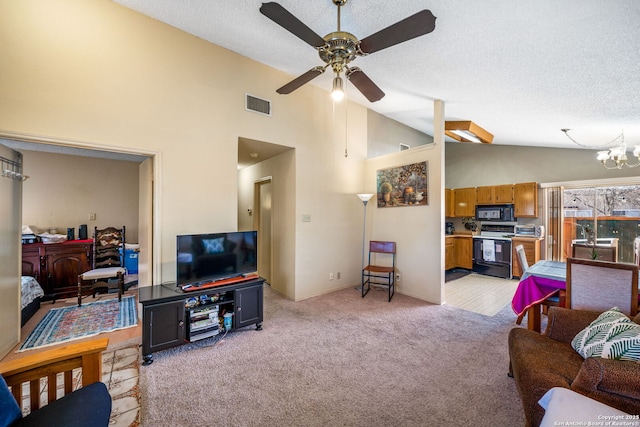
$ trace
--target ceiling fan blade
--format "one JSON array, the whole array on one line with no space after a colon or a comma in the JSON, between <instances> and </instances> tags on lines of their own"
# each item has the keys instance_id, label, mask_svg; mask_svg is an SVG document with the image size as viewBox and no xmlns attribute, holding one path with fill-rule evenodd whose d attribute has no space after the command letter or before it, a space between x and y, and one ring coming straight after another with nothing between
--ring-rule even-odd
<instances>
[{"instance_id":1,"label":"ceiling fan blade","mask_svg":"<svg viewBox=\"0 0 640 427\"><path fill-rule=\"evenodd\" d=\"M363 71L357 67L352 67L344 74L362 94L371 102L376 102L385 96L385 94Z\"/></svg>"},{"instance_id":2,"label":"ceiling fan blade","mask_svg":"<svg viewBox=\"0 0 640 427\"><path fill-rule=\"evenodd\" d=\"M292 92L310 81L320 75L325 71L326 67L318 66L308 71L295 79L276 90L277 93L282 94L288 94Z\"/></svg>"},{"instance_id":3,"label":"ceiling fan blade","mask_svg":"<svg viewBox=\"0 0 640 427\"><path fill-rule=\"evenodd\" d=\"M360 45L360 50L367 55L403 42L432 32L435 28L436 17L428 10L423 10L417 13L371 35L361 40Z\"/></svg>"},{"instance_id":4,"label":"ceiling fan blade","mask_svg":"<svg viewBox=\"0 0 640 427\"><path fill-rule=\"evenodd\" d=\"M307 26L278 3L272 2L263 3L260 9L261 13L310 45L314 47L319 48L325 45L325 40Z\"/></svg>"}]
</instances>

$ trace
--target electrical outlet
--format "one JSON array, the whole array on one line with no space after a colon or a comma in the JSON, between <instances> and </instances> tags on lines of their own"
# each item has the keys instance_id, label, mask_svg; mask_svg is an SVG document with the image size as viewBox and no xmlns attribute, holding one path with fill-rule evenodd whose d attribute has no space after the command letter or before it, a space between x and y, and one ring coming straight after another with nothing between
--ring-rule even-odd
<instances>
[{"instance_id":1,"label":"electrical outlet","mask_svg":"<svg viewBox=\"0 0 640 427\"><path fill-rule=\"evenodd\" d=\"M401 280L401 276L398 272L396 275L396 281L400 282L399 281Z\"/></svg>"},{"instance_id":2,"label":"electrical outlet","mask_svg":"<svg viewBox=\"0 0 640 427\"><path fill-rule=\"evenodd\" d=\"M91 221L95 221L96 219L96 213L90 213L89 216L89 220Z\"/></svg>"},{"instance_id":3,"label":"electrical outlet","mask_svg":"<svg viewBox=\"0 0 640 427\"><path fill-rule=\"evenodd\" d=\"M341 274L342 273L338 272L336 274L336 279L340 280L339 279L341 278Z\"/></svg>"},{"instance_id":4,"label":"electrical outlet","mask_svg":"<svg viewBox=\"0 0 640 427\"><path fill-rule=\"evenodd\" d=\"M334 273L329 273L329 280L333 280L334 278Z\"/></svg>"}]
</instances>

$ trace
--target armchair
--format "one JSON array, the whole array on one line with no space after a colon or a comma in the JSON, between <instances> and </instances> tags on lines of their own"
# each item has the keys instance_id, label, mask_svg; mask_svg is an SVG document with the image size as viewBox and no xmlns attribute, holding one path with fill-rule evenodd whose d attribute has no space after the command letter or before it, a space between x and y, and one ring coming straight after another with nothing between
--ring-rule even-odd
<instances>
[{"instance_id":1,"label":"armchair","mask_svg":"<svg viewBox=\"0 0 640 427\"><path fill-rule=\"evenodd\" d=\"M109 339L103 338L68 345L43 351L12 360L0 363L0 425L13 427L30 426L108 426L113 402L105 385L101 381L102 352L106 350ZM82 387L73 391L73 373L74 369L81 369ZM41 387L46 383L47 393L47 404L41 408ZM30 400L26 405L23 401L23 383L28 383ZM23 416L20 406L25 406L27 415ZM65 394L58 399L60 393ZM58 388L60 380L62 387Z\"/></svg>"}]
</instances>

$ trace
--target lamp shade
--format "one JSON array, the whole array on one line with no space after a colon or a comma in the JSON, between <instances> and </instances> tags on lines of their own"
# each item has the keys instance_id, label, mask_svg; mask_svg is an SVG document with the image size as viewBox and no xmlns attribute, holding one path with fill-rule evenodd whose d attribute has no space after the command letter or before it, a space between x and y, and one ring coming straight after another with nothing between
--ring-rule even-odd
<instances>
[{"instance_id":1,"label":"lamp shade","mask_svg":"<svg viewBox=\"0 0 640 427\"><path fill-rule=\"evenodd\" d=\"M363 203L364 202L368 202L371 198L373 195L374 194L362 193L358 193L357 195Z\"/></svg>"}]
</instances>

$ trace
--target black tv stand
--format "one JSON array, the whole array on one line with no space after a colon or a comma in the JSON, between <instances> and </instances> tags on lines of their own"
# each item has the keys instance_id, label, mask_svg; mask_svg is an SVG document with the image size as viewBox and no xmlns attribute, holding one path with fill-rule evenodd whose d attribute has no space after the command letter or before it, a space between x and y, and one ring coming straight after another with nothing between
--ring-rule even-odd
<instances>
[{"instance_id":1,"label":"black tv stand","mask_svg":"<svg viewBox=\"0 0 640 427\"><path fill-rule=\"evenodd\" d=\"M233 313L231 331L254 324L256 330L262 330L263 314L263 284L265 279L257 277L237 282L222 284L208 288L196 288L187 292L182 291L179 287L160 285L139 288L139 294L140 302L143 308L142 345L143 365L150 365L153 361L153 352L163 350L195 341L202 338L195 334L191 335L192 329L201 329L201 324L196 325L189 321L197 316L191 316L193 309L208 308L207 312L213 312L213 306L217 304L220 315L224 311ZM209 336L215 335L212 321L211 327L207 328ZM215 301L210 300L213 295ZM197 304L193 305L195 300Z\"/></svg>"}]
</instances>

